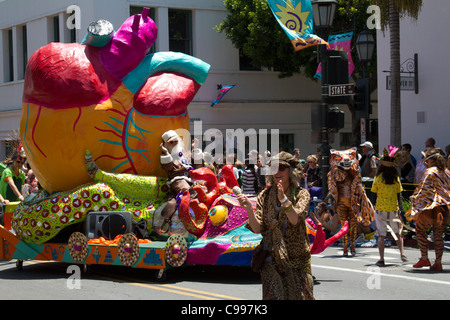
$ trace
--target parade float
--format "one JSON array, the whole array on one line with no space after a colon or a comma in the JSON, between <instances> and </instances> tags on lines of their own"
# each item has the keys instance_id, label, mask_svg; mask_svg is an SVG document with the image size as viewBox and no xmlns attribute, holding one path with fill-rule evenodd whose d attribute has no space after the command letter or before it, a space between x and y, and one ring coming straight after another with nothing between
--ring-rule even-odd
<instances>
[{"instance_id":1,"label":"parade float","mask_svg":"<svg viewBox=\"0 0 450 320\"><path fill-rule=\"evenodd\" d=\"M247 211L239 205L233 191L238 184L230 166L223 166L221 182L208 168L191 169L188 174L195 185L195 199L187 191L177 196L177 210L172 218L170 230L162 230L163 218L161 213L167 203L169 190L167 174L161 167L161 138L168 130L179 129L189 130L188 106L207 77L210 65L196 58L181 53L169 52L147 54L157 36L157 26L148 16L149 10L145 7L142 13L129 17L116 33L109 21L99 20L89 25L87 34L81 44L51 43L37 50L29 60L25 77L20 134L27 160L43 188L15 206L10 206L5 215L5 226L0 226L0 259L16 259L18 269L25 260L59 261L70 264L91 265L115 265L156 270L157 278L165 278L165 269L189 265L250 265L253 251L263 237L245 228L248 218ZM337 239L325 240L321 227L310 231L310 235L318 239L312 246L312 251L317 254ZM99 169L91 176L88 163L94 163ZM251 197L252 205L256 207L256 197Z\"/></svg>"}]
</instances>

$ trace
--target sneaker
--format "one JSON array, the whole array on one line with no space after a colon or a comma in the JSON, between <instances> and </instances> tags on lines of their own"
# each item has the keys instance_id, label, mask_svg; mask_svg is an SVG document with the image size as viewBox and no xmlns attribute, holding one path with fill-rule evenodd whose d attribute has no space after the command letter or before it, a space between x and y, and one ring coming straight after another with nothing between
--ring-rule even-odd
<instances>
[{"instance_id":1,"label":"sneaker","mask_svg":"<svg viewBox=\"0 0 450 320\"><path fill-rule=\"evenodd\" d=\"M401 261L403 262L407 262L408 260L406 256L407 255L401 255Z\"/></svg>"},{"instance_id":2,"label":"sneaker","mask_svg":"<svg viewBox=\"0 0 450 320\"><path fill-rule=\"evenodd\" d=\"M421 268L427 266L431 266L431 264L428 258L426 259L419 259L419 260L415 265L414 263L413 268Z\"/></svg>"},{"instance_id":3,"label":"sneaker","mask_svg":"<svg viewBox=\"0 0 450 320\"><path fill-rule=\"evenodd\" d=\"M351 249L351 253L352 257L356 256L356 251L354 246L352 246Z\"/></svg>"},{"instance_id":4,"label":"sneaker","mask_svg":"<svg viewBox=\"0 0 450 320\"><path fill-rule=\"evenodd\" d=\"M431 267L430 265L430 270L435 271L443 271L442 264L440 263L435 262Z\"/></svg>"}]
</instances>

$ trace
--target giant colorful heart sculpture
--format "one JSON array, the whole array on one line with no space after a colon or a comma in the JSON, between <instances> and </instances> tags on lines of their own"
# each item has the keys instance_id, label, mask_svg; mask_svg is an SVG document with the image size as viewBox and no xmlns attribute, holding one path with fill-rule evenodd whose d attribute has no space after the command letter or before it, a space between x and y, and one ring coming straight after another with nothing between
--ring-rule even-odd
<instances>
[{"instance_id":1,"label":"giant colorful heart sculpture","mask_svg":"<svg viewBox=\"0 0 450 320\"><path fill-rule=\"evenodd\" d=\"M187 107L206 79L210 66L198 59L181 53L168 52L146 55L157 36L157 26L148 16L149 9L145 8L142 14L131 16L115 34L110 24L105 19L89 25L88 34L82 44L52 43L37 50L29 60L25 77L21 125L21 137L28 160L42 186L49 192L69 190L91 181L86 171L84 161L85 150L89 149L98 165L105 170L118 173L129 173L143 175L166 176L159 163L161 135L169 129L189 129L189 119Z\"/></svg>"}]
</instances>

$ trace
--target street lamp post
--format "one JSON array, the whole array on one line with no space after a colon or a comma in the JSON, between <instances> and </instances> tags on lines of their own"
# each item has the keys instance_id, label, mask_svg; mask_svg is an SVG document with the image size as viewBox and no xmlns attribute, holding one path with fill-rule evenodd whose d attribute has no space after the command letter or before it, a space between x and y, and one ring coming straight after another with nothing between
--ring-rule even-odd
<instances>
[{"instance_id":1,"label":"street lamp post","mask_svg":"<svg viewBox=\"0 0 450 320\"><path fill-rule=\"evenodd\" d=\"M329 143L328 116L329 107L326 98L325 91L327 90L328 84L325 79L329 79L325 73L327 72L326 68L322 68L322 84L321 107L322 116L321 117L321 144L320 148L321 154L321 159L320 163L322 175L322 198L325 198L328 193L328 181L327 177L330 167L330 153L331 147ZM311 2L313 10L314 22L315 27L321 29L325 34L325 30L329 29L332 25L337 5L338 4L336 0L312 0ZM318 50L319 54L319 60L323 62L325 57L326 45L320 45Z\"/></svg>"},{"instance_id":2,"label":"street lamp post","mask_svg":"<svg viewBox=\"0 0 450 320\"><path fill-rule=\"evenodd\" d=\"M368 66L372 59L376 43L373 35L367 29L358 34L356 43L356 47L359 60L363 65L363 78L369 78L368 71Z\"/></svg>"},{"instance_id":3,"label":"street lamp post","mask_svg":"<svg viewBox=\"0 0 450 320\"><path fill-rule=\"evenodd\" d=\"M311 3L313 10L314 24L316 28L327 28L331 27L332 23L333 23L334 17L338 2L335 0L312 0Z\"/></svg>"},{"instance_id":4,"label":"street lamp post","mask_svg":"<svg viewBox=\"0 0 450 320\"><path fill-rule=\"evenodd\" d=\"M370 118L370 84L368 67L372 59L376 43L373 34L367 30L365 30L358 34L357 39L355 44L359 60L362 65L363 73L362 78L357 80L357 97L355 97L355 109L357 113L357 117L360 118L361 128L361 132L366 132L366 118ZM365 143L365 137L361 133L361 143Z\"/></svg>"}]
</instances>

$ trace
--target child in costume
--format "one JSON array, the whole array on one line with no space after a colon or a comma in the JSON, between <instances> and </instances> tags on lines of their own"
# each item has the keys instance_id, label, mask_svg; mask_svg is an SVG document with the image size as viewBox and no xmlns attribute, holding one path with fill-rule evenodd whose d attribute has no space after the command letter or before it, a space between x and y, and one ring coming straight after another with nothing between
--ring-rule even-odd
<instances>
[{"instance_id":1,"label":"child in costume","mask_svg":"<svg viewBox=\"0 0 450 320\"><path fill-rule=\"evenodd\" d=\"M450 223L449 213L450 197L450 172L446 167L446 162L444 154L440 148L432 148L423 153L424 157L424 163L427 168L419 184L411 197L411 216L415 220L418 244L421 252L421 258L413 267L418 269L429 265L431 270L438 271L442 271L442 265L441 261L444 248L443 236L444 227ZM426 235L426 230L433 226L434 238L434 246L436 257L435 263L432 266L428 258L428 243Z\"/></svg>"},{"instance_id":2,"label":"child in costume","mask_svg":"<svg viewBox=\"0 0 450 320\"><path fill-rule=\"evenodd\" d=\"M349 222L349 232L343 238L343 246L344 250L343 255L348 257L348 240L350 237L350 245L352 257L356 255L355 244L357 233L357 222L360 222L367 226L374 217L374 209L363 188L361 175L358 165L356 154L356 147L345 151L331 150L331 169L328 174L328 188L329 192L325 200L332 198L336 203L336 210L343 226L346 220Z\"/></svg>"},{"instance_id":3,"label":"child in costume","mask_svg":"<svg viewBox=\"0 0 450 320\"><path fill-rule=\"evenodd\" d=\"M401 233L403 224L399 215L401 205L400 194L403 190L398 172L394 165L396 161L398 162L399 153L396 152L400 149L395 147L389 146L389 151L384 148L383 156L380 160L380 164L375 176L371 191L377 195L375 209L375 220L377 229L378 241L378 246L380 258L376 265L379 266L384 266L384 248L385 250L384 240L389 230L392 233L400 251L402 261L406 263L407 259L404 253L403 240Z\"/></svg>"}]
</instances>

